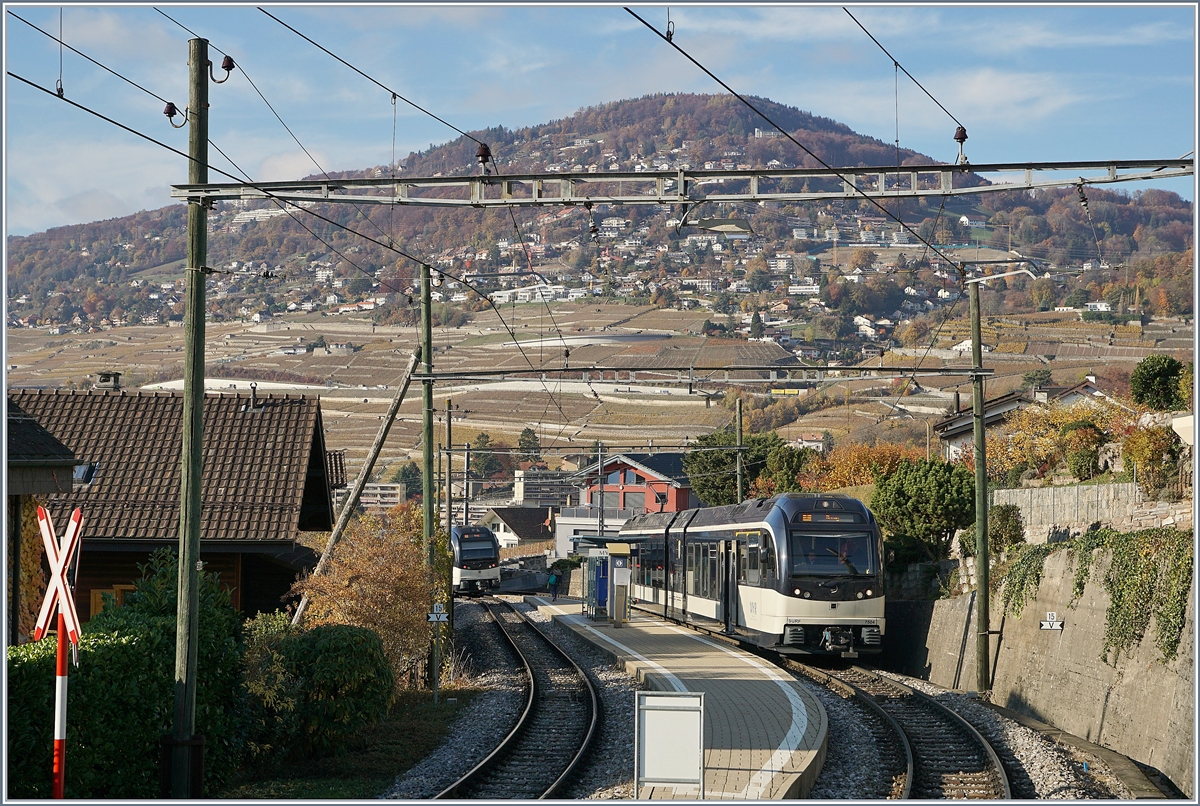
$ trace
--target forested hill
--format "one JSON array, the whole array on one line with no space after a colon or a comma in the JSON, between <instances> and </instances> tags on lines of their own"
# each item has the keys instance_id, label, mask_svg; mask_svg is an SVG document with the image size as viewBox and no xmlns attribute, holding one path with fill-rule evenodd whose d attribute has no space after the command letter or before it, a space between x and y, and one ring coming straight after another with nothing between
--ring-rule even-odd
<instances>
[{"instance_id":1,"label":"forested hill","mask_svg":"<svg viewBox=\"0 0 1200 806\"><path fill-rule=\"evenodd\" d=\"M471 133L488 144L502 173L659 170L689 167L815 167L817 163L736 99L724 95L662 94L592 106L560 120L512 130L500 127ZM185 248L185 206L177 203L161 209L7 239L9 312L29 321L101 320L107 312L178 315L178 295L156 291L161 281L180 280ZM1191 250L1192 205L1174 193L1158 190L1132 193L1089 187L1090 220L1069 188L1028 194L1016 192L946 199L944 209L926 199L902 203L901 214L927 237L944 244L981 240L1018 248L1061 265L1079 265L1098 256L1113 265ZM257 303L273 308L281 285L302 286L318 298L317 267L332 270L334 278L392 277L389 287L401 287L412 278L413 264L382 247L299 212L294 220L265 201L220 204L210 215L209 266L272 269L281 279L254 285ZM588 234L592 222L584 209L519 211L520 237L506 211L417 207L356 209L346 204L318 205L313 211L381 241L390 238L409 253L453 267L509 265L506 241L523 239L544 245L546 257L582 271L600 257ZM841 123L761 98L751 101L830 166L865 166L934 163L934 159L855 132ZM741 260L762 252L820 253L825 244L797 239L794 228L843 227L848 235L862 224L858 214L875 214L868 205L847 201L741 207L736 213L750 219L756 235L752 252L739 248L724 260ZM611 271L677 270L666 256L680 238L666 222L673 210L652 206L633 206L619 210L629 232L638 232L640 254L613 255ZM474 140L463 137L405 157L398 166L371 166L334 177L462 175L479 171ZM1147 282L1169 285L1178 310L1190 310L1190 272L1176 277L1171 260ZM230 293L225 304L235 312L244 298ZM961 217L985 223L985 228L961 226ZM597 220L616 213L598 211ZM947 153L955 151L948 134Z\"/></svg>"},{"instance_id":2,"label":"forested hill","mask_svg":"<svg viewBox=\"0 0 1200 806\"><path fill-rule=\"evenodd\" d=\"M818 162L807 155L739 101L728 95L662 94L587 107L566 118L516 130L493 128L474 134L489 145L502 169L531 173L555 165L605 168L615 163L627 171L640 161L652 167L655 160L685 161L695 168L709 161L729 161L763 168L773 159L789 167L820 167ZM895 165L897 154L894 145L856 133L844 124L762 98L750 97L751 103L831 166ZM477 172L475 143L463 137L451 143L407 156L403 173L421 176ZM907 149L899 149L902 163L930 163L930 158Z\"/></svg>"}]
</instances>

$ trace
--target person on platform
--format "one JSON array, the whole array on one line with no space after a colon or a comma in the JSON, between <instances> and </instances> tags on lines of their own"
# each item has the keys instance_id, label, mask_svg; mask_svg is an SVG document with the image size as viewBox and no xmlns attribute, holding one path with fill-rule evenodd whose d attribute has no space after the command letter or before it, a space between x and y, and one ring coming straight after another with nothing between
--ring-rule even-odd
<instances>
[{"instance_id":1,"label":"person on platform","mask_svg":"<svg viewBox=\"0 0 1200 806\"><path fill-rule=\"evenodd\" d=\"M552 596L552 601L556 601L557 597L560 577L557 569L552 568L548 579L549 588Z\"/></svg>"}]
</instances>

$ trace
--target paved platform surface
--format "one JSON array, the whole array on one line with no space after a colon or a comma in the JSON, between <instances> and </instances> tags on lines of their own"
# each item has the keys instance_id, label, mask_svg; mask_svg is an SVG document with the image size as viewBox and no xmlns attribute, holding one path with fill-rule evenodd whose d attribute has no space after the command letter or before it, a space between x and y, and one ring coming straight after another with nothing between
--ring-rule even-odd
<instances>
[{"instance_id":1,"label":"paved platform surface","mask_svg":"<svg viewBox=\"0 0 1200 806\"><path fill-rule=\"evenodd\" d=\"M798 799L807 796L824 762L827 747L828 719L822 704L805 685L760 658L698 632L640 613L619 628L603 620L590 621L581 613L582 602L561 598L552 603L548 596L527 596L525 600L545 616L567 627L602 650L652 690L704 692L705 799ZM698 787L645 786L637 795L642 799L698 799Z\"/></svg>"}]
</instances>

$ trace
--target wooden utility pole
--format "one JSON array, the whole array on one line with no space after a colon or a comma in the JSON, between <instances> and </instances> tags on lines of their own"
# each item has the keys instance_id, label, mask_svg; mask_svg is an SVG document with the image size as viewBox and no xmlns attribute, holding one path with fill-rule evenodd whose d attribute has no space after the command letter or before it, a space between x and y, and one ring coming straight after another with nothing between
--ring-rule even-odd
<instances>
[{"instance_id":1,"label":"wooden utility pole","mask_svg":"<svg viewBox=\"0 0 1200 806\"><path fill-rule=\"evenodd\" d=\"M740 397L736 400L736 444L737 448L736 463L737 499L738 503L744 502L744 477L743 444L742 401Z\"/></svg>"},{"instance_id":2,"label":"wooden utility pole","mask_svg":"<svg viewBox=\"0 0 1200 806\"><path fill-rule=\"evenodd\" d=\"M438 582L436 575L435 521L437 514L435 502L433 411L434 407L432 370L431 280L430 267L426 264L421 264L421 305L422 371L426 376L423 380L423 410L422 433L423 465L422 470L423 538L426 551L426 566L431 586L431 609L437 598ZM434 625L431 650L433 659L432 670L432 681L436 697L439 669L439 648L440 622Z\"/></svg>"},{"instance_id":3,"label":"wooden utility pole","mask_svg":"<svg viewBox=\"0 0 1200 806\"><path fill-rule=\"evenodd\" d=\"M195 725L198 653L201 492L202 476L204 368L207 201L188 203L186 278L184 397L178 576L174 705L171 759L171 794L173 798L200 798L193 785L191 750ZM189 184L203 184L208 182L208 41L197 37L189 41L190 90L189 95Z\"/></svg>"},{"instance_id":4,"label":"wooden utility pole","mask_svg":"<svg viewBox=\"0 0 1200 806\"><path fill-rule=\"evenodd\" d=\"M982 351L979 291L979 282L967 282L969 289L973 365L972 378L973 394L976 532L976 575L978 592L976 597L977 665L976 691L985 692L990 689L990 579L988 535L988 499L986 466L984 394L982 366ZM965 274L965 266L959 269Z\"/></svg>"}]
</instances>

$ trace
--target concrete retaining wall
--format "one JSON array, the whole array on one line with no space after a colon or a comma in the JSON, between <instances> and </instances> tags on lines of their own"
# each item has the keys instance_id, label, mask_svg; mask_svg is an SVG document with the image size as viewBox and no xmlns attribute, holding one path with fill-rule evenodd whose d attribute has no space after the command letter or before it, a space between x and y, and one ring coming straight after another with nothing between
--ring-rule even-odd
<instances>
[{"instance_id":1,"label":"concrete retaining wall","mask_svg":"<svg viewBox=\"0 0 1200 806\"><path fill-rule=\"evenodd\" d=\"M991 505L1014 504L1019 507L1026 527L1026 540L1030 543L1043 543L1059 529L1071 524L1089 525L1096 522L1107 523L1131 519L1138 504L1138 485L1132 483L1102 484L994 490Z\"/></svg>"},{"instance_id":2,"label":"concrete retaining wall","mask_svg":"<svg viewBox=\"0 0 1200 806\"><path fill-rule=\"evenodd\" d=\"M1101 585L1110 559L1097 556L1085 593L1074 609L1068 609L1074 572L1065 551L1048 557L1039 591L1019 619L1004 616L999 600L991 602L991 629L1002 631L992 639L992 701L1160 769L1189 797L1195 797L1194 766L1194 601L1189 601L1177 659L1164 664L1153 640L1153 623L1142 643L1111 666L1100 659L1109 598ZM975 593L937 601L888 601L886 650L879 661L886 667L952 688L974 689L976 680ZM1039 622L1051 610L1065 623L1062 632L1039 630Z\"/></svg>"}]
</instances>

